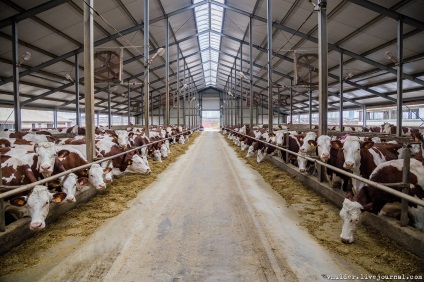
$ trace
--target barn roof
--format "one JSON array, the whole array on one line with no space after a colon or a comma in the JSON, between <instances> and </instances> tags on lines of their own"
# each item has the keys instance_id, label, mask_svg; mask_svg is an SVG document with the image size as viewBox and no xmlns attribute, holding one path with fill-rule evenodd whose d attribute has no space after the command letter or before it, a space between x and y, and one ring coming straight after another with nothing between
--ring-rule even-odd
<instances>
[{"instance_id":1,"label":"barn roof","mask_svg":"<svg viewBox=\"0 0 424 282\"><path fill-rule=\"evenodd\" d=\"M340 81L343 80L344 104L345 109L395 104L397 95L397 32L399 19L403 22L403 103L424 103L424 28L424 1L404 0L369 1L365 0L338 0L328 2L327 10L328 22L329 110L338 110ZM150 0L150 55L166 44L166 22L169 21L169 51L171 92L177 88L177 55L180 59L180 85L191 82L190 89L198 92L207 89L214 89L227 92L231 89L240 97L240 72L253 75L253 91L264 97L263 102L267 106L267 0ZM75 110L75 68L79 68L80 94L84 98L83 76L83 1L50 0L16 1L0 1L0 105L13 105L13 23L17 21L16 27L19 40L19 57L31 52L31 58L20 63L20 96L22 106L56 108L62 110ZM294 66L295 58L316 68L317 62L313 55L318 53L318 21L314 6L307 0L273 0L272 14L273 28L272 62L274 91L286 96L295 77ZM123 81L129 81L137 86L131 87L130 97L133 102L140 100L144 73L143 56L144 0L103 0L94 2L94 39L96 50L123 50ZM150 82L154 107L160 106L160 98L165 92L165 58L159 57L151 63ZM128 110L127 104L128 86L117 84L112 90L112 114L126 114ZM308 87L295 85L293 105L295 113L306 113L309 108ZM95 110L107 112L108 88L104 85L95 85ZM318 91L313 89L313 111L318 111ZM249 63L249 40L253 43L253 65ZM286 98L280 106L280 111L287 112L290 107ZM249 91L249 82L243 82L243 100ZM252 38L249 37L250 20L252 25ZM341 60L343 77L339 80ZM311 72L311 76L314 80L317 72ZM84 109L84 99L80 103Z\"/></svg>"}]
</instances>

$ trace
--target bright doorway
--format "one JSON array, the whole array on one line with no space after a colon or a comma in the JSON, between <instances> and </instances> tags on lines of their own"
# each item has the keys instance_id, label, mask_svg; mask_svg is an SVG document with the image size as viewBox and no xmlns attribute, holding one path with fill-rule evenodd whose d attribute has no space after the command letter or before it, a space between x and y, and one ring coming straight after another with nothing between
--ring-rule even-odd
<instances>
[{"instance_id":1,"label":"bright doorway","mask_svg":"<svg viewBox=\"0 0 424 282\"><path fill-rule=\"evenodd\" d=\"M204 128L205 131L219 131L220 127L220 112L219 110L217 111L202 111L202 124Z\"/></svg>"}]
</instances>

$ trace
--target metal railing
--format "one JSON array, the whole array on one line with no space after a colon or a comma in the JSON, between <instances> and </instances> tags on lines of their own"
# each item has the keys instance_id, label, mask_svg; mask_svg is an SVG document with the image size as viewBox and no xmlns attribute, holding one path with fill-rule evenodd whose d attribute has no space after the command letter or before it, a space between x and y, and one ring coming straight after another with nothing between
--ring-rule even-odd
<instances>
[{"instance_id":1,"label":"metal railing","mask_svg":"<svg viewBox=\"0 0 424 282\"><path fill-rule=\"evenodd\" d=\"M20 186L16 186L16 188L10 190L2 193L0 193L0 232L4 232L5 230L4 202L4 199L10 197L19 193L25 192L33 188L37 185L45 184L46 183L59 178L63 176L68 175L71 173L91 167L91 165L95 164L99 164L113 159L120 156L128 154L130 152L138 150L155 144L167 140L172 139L173 137L181 135L186 133L190 130L197 130L198 128L190 129L169 137L149 143L149 144L136 147L115 155L113 156L103 158L84 165L70 169L60 173L56 174L44 179L28 184Z\"/></svg>"},{"instance_id":2,"label":"metal railing","mask_svg":"<svg viewBox=\"0 0 424 282\"><path fill-rule=\"evenodd\" d=\"M244 136L256 141L264 143L274 148L285 151L288 154L292 154L306 159L317 164L330 169L339 173L355 179L381 190L391 194L398 197L402 199L401 218L401 225L406 227L408 218L407 210L408 206L408 201L413 203L424 207L424 201L420 199L411 196L405 193L407 188L409 187L410 154L410 149L406 150L406 153L404 157L403 173L402 182L396 183L387 183L381 184L351 173L328 164L319 160L294 152L282 147L277 146L268 142L243 134L241 134L234 130L225 128L225 130L236 133L240 135ZM391 188L388 186L397 187L401 187L403 191L401 192L397 190ZM289 134L285 132L285 138L288 138ZM411 142L410 144L418 143L416 142ZM286 141L285 144L289 144Z\"/></svg>"}]
</instances>

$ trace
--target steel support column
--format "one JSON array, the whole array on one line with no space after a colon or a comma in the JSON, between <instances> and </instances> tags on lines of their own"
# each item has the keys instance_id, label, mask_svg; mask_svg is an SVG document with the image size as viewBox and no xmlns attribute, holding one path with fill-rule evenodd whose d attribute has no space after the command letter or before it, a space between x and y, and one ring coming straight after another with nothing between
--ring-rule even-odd
<instances>
[{"instance_id":1,"label":"steel support column","mask_svg":"<svg viewBox=\"0 0 424 282\"><path fill-rule=\"evenodd\" d=\"M366 127L366 105L363 105L362 114L363 112L362 116L363 114L363 127Z\"/></svg>"},{"instance_id":2,"label":"steel support column","mask_svg":"<svg viewBox=\"0 0 424 282\"><path fill-rule=\"evenodd\" d=\"M401 17L398 21L397 30L397 58L398 62L397 71L397 121L396 134L398 137L402 136L402 121L403 87L403 77L402 79L403 71L403 20Z\"/></svg>"},{"instance_id":3,"label":"steel support column","mask_svg":"<svg viewBox=\"0 0 424 282\"><path fill-rule=\"evenodd\" d=\"M327 127L328 119L328 64L327 60L328 52L327 25L327 14L326 12L327 0L319 0L318 4L319 8L318 23L318 29L319 63L319 126L318 135L326 135L328 126Z\"/></svg>"},{"instance_id":4,"label":"steel support column","mask_svg":"<svg viewBox=\"0 0 424 282\"><path fill-rule=\"evenodd\" d=\"M186 90L185 88L182 94L183 94L183 128L186 128L186 108L185 110L186 102ZM183 64L184 68L183 69L183 85L186 85L186 69L187 67L184 60Z\"/></svg>"},{"instance_id":5,"label":"steel support column","mask_svg":"<svg viewBox=\"0 0 424 282\"><path fill-rule=\"evenodd\" d=\"M166 127L169 127L170 123L170 104L169 100L170 96L169 87L169 19L167 16L166 21L166 35L165 49L166 47L165 54L165 59L166 63L165 70L165 80L166 85L165 94L165 123Z\"/></svg>"},{"instance_id":6,"label":"steel support column","mask_svg":"<svg viewBox=\"0 0 424 282\"><path fill-rule=\"evenodd\" d=\"M84 72L85 106L85 116L86 138L86 154L88 162L92 162L95 157L95 147L94 140L95 136L94 117L94 50L93 37L94 33L93 24L93 11L90 9L92 8L95 0L87 0L87 2L84 2Z\"/></svg>"},{"instance_id":7,"label":"steel support column","mask_svg":"<svg viewBox=\"0 0 424 282\"><path fill-rule=\"evenodd\" d=\"M149 100L149 95L150 91L149 86L150 81L149 80L150 65L149 60L149 0L144 0L144 56L144 63L145 67L144 74L144 105L145 131L146 136L149 137Z\"/></svg>"},{"instance_id":8,"label":"steel support column","mask_svg":"<svg viewBox=\"0 0 424 282\"><path fill-rule=\"evenodd\" d=\"M340 99L339 118L339 123L340 131L344 130L343 129L343 95L344 91L343 86L344 78L343 80L344 75L343 70L343 51L341 51L340 54L339 74L339 91Z\"/></svg>"},{"instance_id":9,"label":"steel support column","mask_svg":"<svg viewBox=\"0 0 424 282\"><path fill-rule=\"evenodd\" d=\"M112 124L112 120L111 103L111 92L110 83L108 83L108 128L111 129Z\"/></svg>"},{"instance_id":10,"label":"steel support column","mask_svg":"<svg viewBox=\"0 0 424 282\"><path fill-rule=\"evenodd\" d=\"M243 80L240 75L240 127L242 127L244 123L243 118ZM244 72L243 71L243 44L241 44L240 47L240 73Z\"/></svg>"},{"instance_id":11,"label":"steel support column","mask_svg":"<svg viewBox=\"0 0 424 282\"><path fill-rule=\"evenodd\" d=\"M253 84L252 86L253 80L253 68L252 70L253 64L253 53L252 55L253 50L253 46L252 29L252 22L253 20L251 16L249 19L249 52L250 68L249 66L250 72L249 79L251 80L249 81L250 87L250 123L249 121L250 126L250 130L253 130L253 106L254 102L253 91Z\"/></svg>"},{"instance_id":12,"label":"steel support column","mask_svg":"<svg viewBox=\"0 0 424 282\"><path fill-rule=\"evenodd\" d=\"M290 83L290 123L293 124L294 124L293 119L293 81L291 78Z\"/></svg>"},{"instance_id":13,"label":"steel support column","mask_svg":"<svg viewBox=\"0 0 424 282\"><path fill-rule=\"evenodd\" d=\"M58 128L58 110L56 107L53 112L53 128L56 129Z\"/></svg>"},{"instance_id":14,"label":"steel support column","mask_svg":"<svg viewBox=\"0 0 424 282\"><path fill-rule=\"evenodd\" d=\"M272 132L273 117L272 114L273 114L272 107L272 83L273 85L272 78L272 35L273 37L272 30L272 0L267 0L267 31L268 47L267 45L268 51L268 105L268 128L269 132Z\"/></svg>"},{"instance_id":15,"label":"steel support column","mask_svg":"<svg viewBox=\"0 0 424 282\"><path fill-rule=\"evenodd\" d=\"M180 58L179 48L177 44L177 88L176 92L177 98L177 125L179 128L180 124L180 87L180 65L179 56Z\"/></svg>"},{"instance_id":16,"label":"steel support column","mask_svg":"<svg viewBox=\"0 0 424 282\"><path fill-rule=\"evenodd\" d=\"M12 33L13 63L13 85L14 101L14 105L15 131L21 131L21 112L19 84L19 48L18 29L17 24L19 23L15 21L12 24Z\"/></svg>"},{"instance_id":17,"label":"steel support column","mask_svg":"<svg viewBox=\"0 0 424 282\"><path fill-rule=\"evenodd\" d=\"M79 59L77 51L75 54L75 79L74 77L75 84L75 88L76 102L75 100L76 108L76 125L80 127L81 125L81 121L80 104L80 100L79 81L79 76L80 78L79 71Z\"/></svg>"},{"instance_id":18,"label":"steel support column","mask_svg":"<svg viewBox=\"0 0 424 282\"><path fill-rule=\"evenodd\" d=\"M131 123L131 99L130 95L131 91L130 82L128 79L128 102L127 100L128 106L128 125L132 124Z\"/></svg>"}]
</instances>

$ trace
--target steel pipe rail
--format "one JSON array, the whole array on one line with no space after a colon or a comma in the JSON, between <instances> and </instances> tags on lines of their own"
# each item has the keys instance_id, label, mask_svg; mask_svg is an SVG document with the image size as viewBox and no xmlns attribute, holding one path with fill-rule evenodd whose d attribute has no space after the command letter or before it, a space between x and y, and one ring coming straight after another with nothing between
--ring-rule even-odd
<instances>
[{"instance_id":1,"label":"steel pipe rail","mask_svg":"<svg viewBox=\"0 0 424 282\"><path fill-rule=\"evenodd\" d=\"M106 161L111 160L119 156L121 156L133 151L140 149L165 140L171 139L173 137L167 137L169 138L164 138L160 140L152 142L147 145L143 145L126 151L110 157L102 158L101 160L97 160L82 166L76 167L60 173L38 181L28 184L21 186L17 186L20 187L0 194L0 232L4 232L5 230L4 212L3 207L4 207L3 203L5 198L15 195L19 193L28 191L37 185L43 184L74 172L82 169L89 168L93 164L98 164ZM175 135L178 136L188 132L189 131L185 131ZM197 128L191 130L197 130Z\"/></svg>"},{"instance_id":2,"label":"steel pipe rail","mask_svg":"<svg viewBox=\"0 0 424 282\"><path fill-rule=\"evenodd\" d=\"M323 166L331 169L342 174L360 181L391 194L398 197L409 201L413 203L424 207L424 201L398 191L387 186L370 180L353 174L323 162L301 154L293 152L285 148L274 145L262 140L243 134L241 134L236 131L229 129L225 128L226 130L248 137L256 141L260 142L265 143L270 146L280 150L284 150L284 151L294 155L300 156L308 160Z\"/></svg>"},{"instance_id":3,"label":"steel pipe rail","mask_svg":"<svg viewBox=\"0 0 424 282\"><path fill-rule=\"evenodd\" d=\"M126 151L110 157L103 158L81 166L73 168L55 175L33 183L24 185L19 187L12 191L8 191L0 194L0 200L19 193L24 192L29 190L37 185L43 184L49 182L58 178L82 169L89 168L93 164L97 164L101 163L105 161L111 160L119 156L121 156L133 151L146 147L165 140L171 139L173 137L167 137L169 138L164 138L160 140L152 142L147 145L143 145ZM187 131L176 134L177 136L188 132Z\"/></svg>"}]
</instances>

